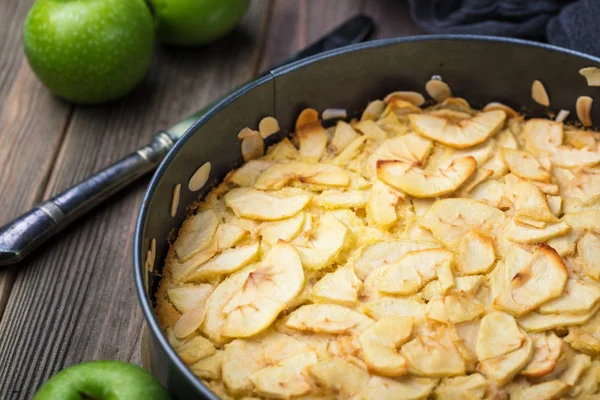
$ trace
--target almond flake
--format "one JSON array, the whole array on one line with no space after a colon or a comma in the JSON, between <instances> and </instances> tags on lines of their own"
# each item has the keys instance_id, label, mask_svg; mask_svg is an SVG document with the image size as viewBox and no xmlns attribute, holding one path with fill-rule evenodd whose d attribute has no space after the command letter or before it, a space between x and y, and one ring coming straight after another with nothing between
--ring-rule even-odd
<instances>
[{"instance_id":1,"label":"almond flake","mask_svg":"<svg viewBox=\"0 0 600 400\"><path fill-rule=\"evenodd\" d=\"M206 183L209 177L211 170L211 162L206 162L198 169L190 179L188 183L188 189L193 192L201 189Z\"/></svg>"},{"instance_id":2,"label":"almond flake","mask_svg":"<svg viewBox=\"0 0 600 400\"><path fill-rule=\"evenodd\" d=\"M271 135L276 133L280 131L280 127L278 121L273 117L269 116L262 119L259 123L259 132L263 139L265 139Z\"/></svg>"},{"instance_id":3,"label":"almond flake","mask_svg":"<svg viewBox=\"0 0 600 400\"><path fill-rule=\"evenodd\" d=\"M243 139L241 146L241 151L244 161L247 161L258 158L264 155L264 143L263 138L259 135L253 135Z\"/></svg>"},{"instance_id":4,"label":"almond flake","mask_svg":"<svg viewBox=\"0 0 600 400\"><path fill-rule=\"evenodd\" d=\"M556 122L564 122L570 113L570 111L562 109L561 109L557 115L555 119Z\"/></svg>"},{"instance_id":5,"label":"almond flake","mask_svg":"<svg viewBox=\"0 0 600 400\"><path fill-rule=\"evenodd\" d=\"M174 187L173 192L170 213L171 217L175 217L178 207L180 199L180 196L181 184L178 184Z\"/></svg>"},{"instance_id":6,"label":"almond flake","mask_svg":"<svg viewBox=\"0 0 600 400\"><path fill-rule=\"evenodd\" d=\"M588 127L592 125L591 113L591 109L593 101L592 97L586 96L579 96L576 102L576 110L578 118L584 126Z\"/></svg>"},{"instance_id":7,"label":"almond flake","mask_svg":"<svg viewBox=\"0 0 600 400\"><path fill-rule=\"evenodd\" d=\"M595 67L587 67L580 70L579 69L579 74L585 77L587 81L588 86L600 86L600 69L599 69Z\"/></svg>"},{"instance_id":8,"label":"almond flake","mask_svg":"<svg viewBox=\"0 0 600 400\"><path fill-rule=\"evenodd\" d=\"M347 113L346 109L336 108L327 108L329 109L325 109L322 113L321 116L323 120L336 119L343 119L347 118Z\"/></svg>"},{"instance_id":9,"label":"almond flake","mask_svg":"<svg viewBox=\"0 0 600 400\"><path fill-rule=\"evenodd\" d=\"M531 92L531 96L533 100L537 103L549 107L550 103L549 97L547 92L541 81L535 80L532 85Z\"/></svg>"},{"instance_id":10,"label":"almond flake","mask_svg":"<svg viewBox=\"0 0 600 400\"><path fill-rule=\"evenodd\" d=\"M434 79L433 78L427 82L425 86L426 91L430 97L432 97L435 101L439 102L443 101L452 95L451 91L448 85L440 79Z\"/></svg>"}]
</instances>

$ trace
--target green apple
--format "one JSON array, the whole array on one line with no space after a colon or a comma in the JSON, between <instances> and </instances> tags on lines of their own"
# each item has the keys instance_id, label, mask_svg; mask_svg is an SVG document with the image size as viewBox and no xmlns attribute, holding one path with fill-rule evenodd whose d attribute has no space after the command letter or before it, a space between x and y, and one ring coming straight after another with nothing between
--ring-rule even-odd
<instances>
[{"instance_id":1,"label":"green apple","mask_svg":"<svg viewBox=\"0 0 600 400\"><path fill-rule=\"evenodd\" d=\"M250 0L148 0L155 16L158 37L163 43L186 46L200 45L211 42L227 34L236 26L248 7Z\"/></svg>"},{"instance_id":2,"label":"green apple","mask_svg":"<svg viewBox=\"0 0 600 400\"><path fill-rule=\"evenodd\" d=\"M144 0L37 0L27 16L24 27L24 43L25 53L32 68L38 77L52 92L71 102L87 104L107 102L123 96L137 85L142 79L150 66L154 44L154 22L150 11Z\"/></svg>"},{"instance_id":3,"label":"green apple","mask_svg":"<svg viewBox=\"0 0 600 400\"><path fill-rule=\"evenodd\" d=\"M169 394L150 373L135 365L118 361L93 361L76 365L63 370L52 377L42 386L32 400L143 400L170 400Z\"/></svg>"}]
</instances>

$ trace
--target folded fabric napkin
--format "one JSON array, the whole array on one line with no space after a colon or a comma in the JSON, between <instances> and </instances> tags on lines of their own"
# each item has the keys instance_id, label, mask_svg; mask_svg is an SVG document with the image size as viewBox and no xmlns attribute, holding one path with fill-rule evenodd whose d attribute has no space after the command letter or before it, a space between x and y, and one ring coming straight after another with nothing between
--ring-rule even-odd
<instances>
[{"instance_id":1,"label":"folded fabric napkin","mask_svg":"<svg viewBox=\"0 0 600 400\"><path fill-rule=\"evenodd\" d=\"M454 33L491 35L513 37L542 41L594 55L600 56L600 0L409 0L412 17L420 28L427 33Z\"/></svg>"}]
</instances>

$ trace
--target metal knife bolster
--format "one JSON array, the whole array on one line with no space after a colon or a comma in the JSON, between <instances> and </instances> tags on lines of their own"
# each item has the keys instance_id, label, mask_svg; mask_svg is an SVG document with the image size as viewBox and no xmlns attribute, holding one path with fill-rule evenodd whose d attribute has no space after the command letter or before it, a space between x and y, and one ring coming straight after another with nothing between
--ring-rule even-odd
<instances>
[{"instance_id":1,"label":"metal knife bolster","mask_svg":"<svg viewBox=\"0 0 600 400\"><path fill-rule=\"evenodd\" d=\"M50 237L58 232L82 215L141 176L154 169L175 143L174 139L166 132L158 132L149 144L89 178L54 197L37 205L30 211L0 229L0 266L12 264L21 260Z\"/></svg>"}]
</instances>

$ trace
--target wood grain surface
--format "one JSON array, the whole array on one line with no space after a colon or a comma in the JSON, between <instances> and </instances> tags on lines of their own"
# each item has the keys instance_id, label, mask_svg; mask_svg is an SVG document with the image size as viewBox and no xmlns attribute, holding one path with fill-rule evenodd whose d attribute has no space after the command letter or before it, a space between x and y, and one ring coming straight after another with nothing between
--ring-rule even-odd
<instances>
[{"instance_id":1,"label":"wood grain surface","mask_svg":"<svg viewBox=\"0 0 600 400\"><path fill-rule=\"evenodd\" d=\"M35 78L24 59L20 40L23 20L33 0L0 2L0 165L0 223L6 222L39 201L55 194L146 143L155 131L170 125L204 106L268 67L281 61L358 12L365 12L378 22L377 38L419 33L410 20L406 2L391 0L255 0L239 28L225 39L205 47L185 49L159 46L150 72L141 86L123 100L100 107L73 107L50 95ZM47 378L66 366L93 359L116 359L139 363L143 320L136 298L132 275L132 245L135 220L147 181L143 179L77 223L15 269L0 270L0 399L28 399Z\"/></svg>"}]
</instances>

